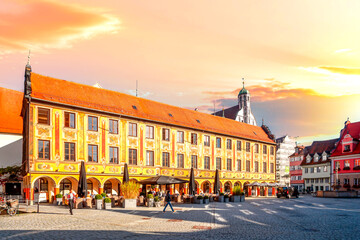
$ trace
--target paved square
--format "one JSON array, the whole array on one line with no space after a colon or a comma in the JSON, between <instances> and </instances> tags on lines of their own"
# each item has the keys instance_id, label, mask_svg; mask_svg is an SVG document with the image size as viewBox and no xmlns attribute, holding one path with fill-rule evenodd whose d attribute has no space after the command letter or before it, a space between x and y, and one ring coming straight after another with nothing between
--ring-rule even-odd
<instances>
[{"instance_id":1,"label":"paved square","mask_svg":"<svg viewBox=\"0 0 360 240\"><path fill-rule=\"evenodd\" d=\"M41 213L33 213L21 214L15 217L0 215L0 239L98 239L124 238L129 239L142 239L146 238L155 239L238 239L242 238L247 239L360 239L360 199L329 199L315 198L308 196L302 196L298 199L251 198L241 203L211 203L207 205L184 204L176 205L177 213L169 212L163 213L161 208L148 208L140 207L133 210L126 210L118 208L110 210L78 209L74 211L74 216L69 215L68 210L63 207L50 206L44 205L40 206Z\"/></svg>"}]
</instances>

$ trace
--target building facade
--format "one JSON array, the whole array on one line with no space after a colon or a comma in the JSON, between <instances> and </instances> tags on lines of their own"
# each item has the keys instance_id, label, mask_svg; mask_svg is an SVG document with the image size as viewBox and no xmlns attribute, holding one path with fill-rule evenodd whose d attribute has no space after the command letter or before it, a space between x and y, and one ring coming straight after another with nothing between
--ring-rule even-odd
<instances>
[{"instance_id":1,"label":"building facade","mask_svg":"<svg viewBox=\"0 0 360 240\"><path fill-rule=\"evenodd\" d=\"M305 148L305 158L301 164L302 170L302 177L304 181L305 186L305 190L308 192L325 191L329 191L331 188L331 183L330 179L331 173L331 163L330 156L334 149L338 139L330 139L332 140L318 141L314 141L311 146Z\"/></svg>"},{"instance_id":2,"label":"building facade","mask_svg":"<svg viewBox=\"0 0 360 240\"><path fill-rule=\"evenodd\" d=\"M303 192L304 190L304 181L302 177L302 173L301 164L304 158L305 153L305 148L302 146L296 146L295 148L295 152L291 155L289 156L290 162L290 185L298 189L298 191Z\"/></svg>"},{"instance_id":3,"label":"building facade","mask_svg":"<svg viewBox=\"0 0 360 240\"><path fill-rule=\"evenodd\" d=\"M236 121L242 122L256 126L257 125L256 120L251 110L250 92L246 89L245 90L244 82L243 80L243 88L239 91L238 98L238 105L216 112L214 115L223 117L235 120Z\"/></svg>"},{"instance_id":4,"label":"building facade","mask_svg":"<svg viewBox=\"0 0 360 240\"><path fill-rule=\"evenodd\" d=\"M342 191L353 190L360 191L360 146L359 142L360 132L360 122L350 123L350 121L345 121L345 127L341 130L339 143L337 145L334 151L331 155L332 169L332 175L331 179L333 190L338 190Z\"/></svg>"},{"instance_id":5,"label":"building facade","mask_svg":"<svg viewBox=\"0 0 360 240\"><path fill-rule=\"evenodd\" d=\"M188 180L192 166L195 170L195 176L198 192L212 192L216 168L221 170L221 191L231 192L233 187L237 185L243 187L252 182L275 182L275 145L262 128L228 119L164 104L116 92L43 76L31 72L31 66L26 66L26 85L24 94L26 101L24 109L25 128L24 135L25 142L24 163L27 173L24 179L27 187L27 197L32 200L34 189L38 190L47 201L52 201L54 195L58 193L66 194L72 188L76 193L80 162L85 161L88 183L88 189L99 193L104 192L118 194L122 180L124 164L128 163L130 178L136 181L160 175L173 176ZM187 192L187 183L170 189L172 191Z\"/></svg>"},{"instance_id":6,"label":"building facade","mask_svg":"<svg viewBox=\"0 0 360 240\"><path fill-rule=\"evenodd\" d=\"M285 136L276 139L277 148L276 155L276 180L279 184L287 186L290 186L290 161L289 156L293 154L295 151L295 145L296 147L295 139L290 137L291 136Z\"/></svg>"}]
</instances>

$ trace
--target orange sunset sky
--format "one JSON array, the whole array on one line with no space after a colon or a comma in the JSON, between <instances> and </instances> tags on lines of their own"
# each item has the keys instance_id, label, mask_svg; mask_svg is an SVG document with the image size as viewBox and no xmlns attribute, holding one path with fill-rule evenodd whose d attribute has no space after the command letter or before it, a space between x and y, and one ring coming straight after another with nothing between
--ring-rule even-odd
<instances>
[{"instance_id":1,"label":"orange sunset sky","mask_svg":"<svg viewBox=\"0 0 360 240\"><path fill-rule=\"evenodd\" d=\"M308 142L337 136L348 116L352 122L360 121L360 112L357 108L360 97L360 1L304 0L233 1L197 0L168 1L82 0L75 1L21 0L0 0L0 87L23 91L23 76L29 48L31 51L31 65L34 72L58 78L90 85L98 83L104 88L131 94L135 93L136 81L138 81L140 97L188 108L196 108L204 112L212 112L215 104L216 110L235 105L238 91L242 87L241 78L245 77L245 84L252 97L252 109L259 125L262 117L277 137L286 134L299 137L298 142Z\"/></svg>"}]
</instances>

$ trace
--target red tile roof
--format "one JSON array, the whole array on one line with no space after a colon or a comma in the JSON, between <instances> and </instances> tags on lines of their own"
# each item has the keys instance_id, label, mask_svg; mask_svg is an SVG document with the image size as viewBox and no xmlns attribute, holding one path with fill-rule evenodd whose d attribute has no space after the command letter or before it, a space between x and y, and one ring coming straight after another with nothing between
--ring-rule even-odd
<instances>
[{"instance_id":1,"label":"red tile roof","mask_svg":"<svg viewBox=\"0 0 360 240\"><path fill-rule=\"evenodd\" d=\"M305 157L301 165L312 165L325 163L330 162L330 159L329 159L331 152L335 149L335 145L338 141L338 139L333 139L329 140L319 141L314 141L311 146L306 147L304 151ZM322 159L322 154L324 151L329 154L326 160L324 162ZM312 157L311 161L307 163L306 161L306 157L309 153ZM314 154L316 154L316 152L319 156L319 158L317 162L314 161Z\"/></svg>"},{"instance_id":2,"label":"red tile roof","mask_svg":"<svg viewBox=\"0 0 360 240\"><path fill-rule=\"evenodd\" d=\"M160 122L165 124L176 125L181 127L190 128L221 134L261 141L269 143L275 143L268 136L261 127L251 125L229 119L165 104L133 96L113 91L97 88L90 86L53 78L34 73L31 73L32 91L32 97L36 99L45 100L57 103L88 108L96 110L109 112L126 116Z\"/></svg>"},{"instance_id":3,"label":"red tile roof","mask_svg":"<svg viewBox=\"0 0 360 240\"><path fill-rule=\"evenodd\" d=\"M342 132L339 143L334 151L331 156L333 157L336 156L344 156L348 155L359 154L360 152L360 143L357 143L356 147L355 148L352 152L348 152L344 153L342 151L342 146L341 142L343 139L345 135L350 134L354 140L358 140L359 142L360 134L360 122L356 122L354 123L350 123L346 125Z\"/></svg>"},{"instance_id":4,"label":"red tile roof","mask_svg":"<svg viewBox=\"0 0 360 240\"><path fill-rule=\"evenodd\" d=\"M23 93L18 91L13 90L0 87L0 133L22 134L23 123L22 120L21 113L23 97Z\"/></svg>"}]
</instances>

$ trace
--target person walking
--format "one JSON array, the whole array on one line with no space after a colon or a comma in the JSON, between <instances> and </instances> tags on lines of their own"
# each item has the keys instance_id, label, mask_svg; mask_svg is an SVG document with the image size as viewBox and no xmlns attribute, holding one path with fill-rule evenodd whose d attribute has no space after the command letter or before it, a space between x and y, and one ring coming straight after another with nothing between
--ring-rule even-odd
<instances>
[{"instance_id":1,"label":"person walking","mask_svg":"<svg viewBox=\"0 0 360 240\"><path fill-rule=\"evenodd\" d=\"M171 201L170 191L167 191L165 198L165 200L167 203L164 208L163 211L164 213L166 209L168 205L169 205L173 213L175 212L172 206Z\"/></svg>"},{"instance_id":2,"label":"person walking","mask_svg":"<svg viewBox=\"0 0 360 240\"><path fill-rule=\"evenodd\" d=\"M68 192L67 197L69 205L69 211L71 215L73 215L73 211L72 211L74 206L75 196L74 191L73 193L72 188L69 193Z\"/></svg>"}]
</instances>

